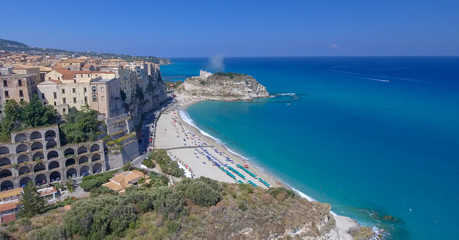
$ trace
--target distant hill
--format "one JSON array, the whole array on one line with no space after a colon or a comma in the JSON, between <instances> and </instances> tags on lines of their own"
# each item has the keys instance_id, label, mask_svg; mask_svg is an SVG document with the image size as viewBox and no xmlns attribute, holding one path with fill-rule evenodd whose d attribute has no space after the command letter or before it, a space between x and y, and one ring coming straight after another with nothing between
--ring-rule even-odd
<instances>
[{"instance_id":1,"label":"distant hill","mask_svg":"<svg viewBox=\"0 0 459 240\"><path fill-rule=\"evenodd\" d=\"M57 55L61 54L66 55L72 55L76 57L82 55L91 57L112 58L118 58L123 59L129 61L133 61L137 60L142 61L148 61L153 62L159 64L171 64L170 59L164 58L160 58L152 56L133 56L124 54L106 53L100 53L88 51L89 52L77 52L59 49L47 48L32 47L26 44L20 42L2 39L0 39L0 50L4 50L10 52L18 53L19 52L23 52L29 54L37 55L42 54L50 54Z\"/></svg>"},{"instance_id":2,"label":"distant hill","mask_svg":"<svg viewBox=\"0 0 459 240\"><path fill-rule=\"evenodd\" d=\"M8 40L0 39L0 49L7 51L16 51L28 49L30 48L29 46L23 43L18 42L16 41L12 41Z\"/></svg>"}]
</instances>

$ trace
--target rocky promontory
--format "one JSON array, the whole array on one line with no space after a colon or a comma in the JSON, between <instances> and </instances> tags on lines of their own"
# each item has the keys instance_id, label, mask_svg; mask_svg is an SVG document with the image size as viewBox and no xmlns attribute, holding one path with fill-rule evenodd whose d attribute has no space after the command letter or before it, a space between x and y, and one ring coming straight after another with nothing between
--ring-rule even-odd
<instances>
[{"instance_id":1,"label":"rocky promontory","mask_svg":"<svg viewBox=\"0 0 459 240\"><path fill-rule=\"evenodd\" d=\"M240 100L245 101L249 101L256 98L262 98L269 97L269 93L266 91L266 87L262 85L250 75L237 73L222 73L224 72L211 73L200 70L200 76L188 78L185 81L182 85L180 91L182 93L210 98L218 98L219 100L238 101Z\"/></svg>"}]
</instances>

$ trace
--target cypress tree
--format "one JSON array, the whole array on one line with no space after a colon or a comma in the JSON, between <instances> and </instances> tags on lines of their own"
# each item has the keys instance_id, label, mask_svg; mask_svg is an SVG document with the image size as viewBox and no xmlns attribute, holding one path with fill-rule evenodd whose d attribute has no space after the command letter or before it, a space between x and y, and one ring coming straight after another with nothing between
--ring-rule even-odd
<instances>
[{"instance_id":1,"label":"cypress tree","mask_svg":"<svg viewBox=\"0 0 459 240\"><path fill-rule=\"evenodd\" d=\"M29 218L39 213L44 209L45 203L44 199L40 197L40 195L37 191L37 189L35 185L32 181L29 181L25 186L23 190L23 195L21 201L21 205L19 211L19 215L22 216L29 217Z\"/></svg>"}]
</instances>

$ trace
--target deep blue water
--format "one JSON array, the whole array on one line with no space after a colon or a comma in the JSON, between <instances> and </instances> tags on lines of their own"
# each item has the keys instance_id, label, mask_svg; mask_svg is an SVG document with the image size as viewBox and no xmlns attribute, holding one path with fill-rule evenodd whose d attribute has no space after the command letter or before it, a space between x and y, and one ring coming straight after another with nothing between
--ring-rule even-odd
<instances>
[{"instance_id":1,"label":"deep blue water","mask_svg":"<svg viewBox=\"0 0 459 240\"><path fill-rule=\"evenodd\" d=\"M200 128L223 141L230 148L248 157L259 166L275 175L293 187L322 202L330 203L334 212L354 218L366 225L383 227L390 230L393 239L457 239L459 235L459 155L459 57L384 57L324 58L229 58L224 60L225 71L248 73L255 77L271 94L282 93L295 93L295 95L279 95L275 98L258 100L251 103L201 102L188 108L189 115ZM172 59L175 64L161 67L164 79L175 81L199 74L199 69L208 69L208 59ZM381 220L386 214L399 219L395 222Z\"/></svg>"}]
</instances>

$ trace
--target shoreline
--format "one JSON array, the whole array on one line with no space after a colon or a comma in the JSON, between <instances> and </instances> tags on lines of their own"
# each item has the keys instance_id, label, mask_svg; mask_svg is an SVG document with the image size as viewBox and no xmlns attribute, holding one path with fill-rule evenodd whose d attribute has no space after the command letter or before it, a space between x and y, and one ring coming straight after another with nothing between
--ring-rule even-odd
<instances>
[{"instance_id":1,"label":"shoreline","mask_svg":"<svg viewBox=\"0 0 459 240\"><path fill-rule=\"evenodd\" d=\"M206 148L211 146L217 149L225 155L230 157L234 161L244 166L248 162L250 171L261 177L273 187L284 187L292 190L301 197L306 199L309 201L318 201L313 198L284 182L268 171L258 166L236 151L230 149L221 141L210 134L197 127L187 113L187 108L196 103L204 101L238 101L235 99L225 99L211 98L181 95L177 94L177 101L166 110L160 117L158 124L159 125L164 113L168 114L172 113L175 114L177 123L193 136L208 144ZM361 228L360 224L355 220L349 217L338 215L332 211L330 211L336 222L336 227L342 238L339 239L353 239L349 232L353 230ZM183 154L178 153L174 154L178 150L167 150L172 159L177 161L181 164L186 164L183 158ZM214 177L206 176L216 180L231 183L238 183L235 181ZM160 137L157 131L163 127L156 127L155 132L156 137ZM267 187L257 181L255 183L259 186L267 189ZM211 172L220 171L212 165ZM157 143L157 139L154 140L154 148L158 149ZM202 174L195 175L193 172L194 177L198 177ZM182 113L187 118L183 119ZM245 175L247 173L240 171Z\"/></svg>"}]
</instances>

